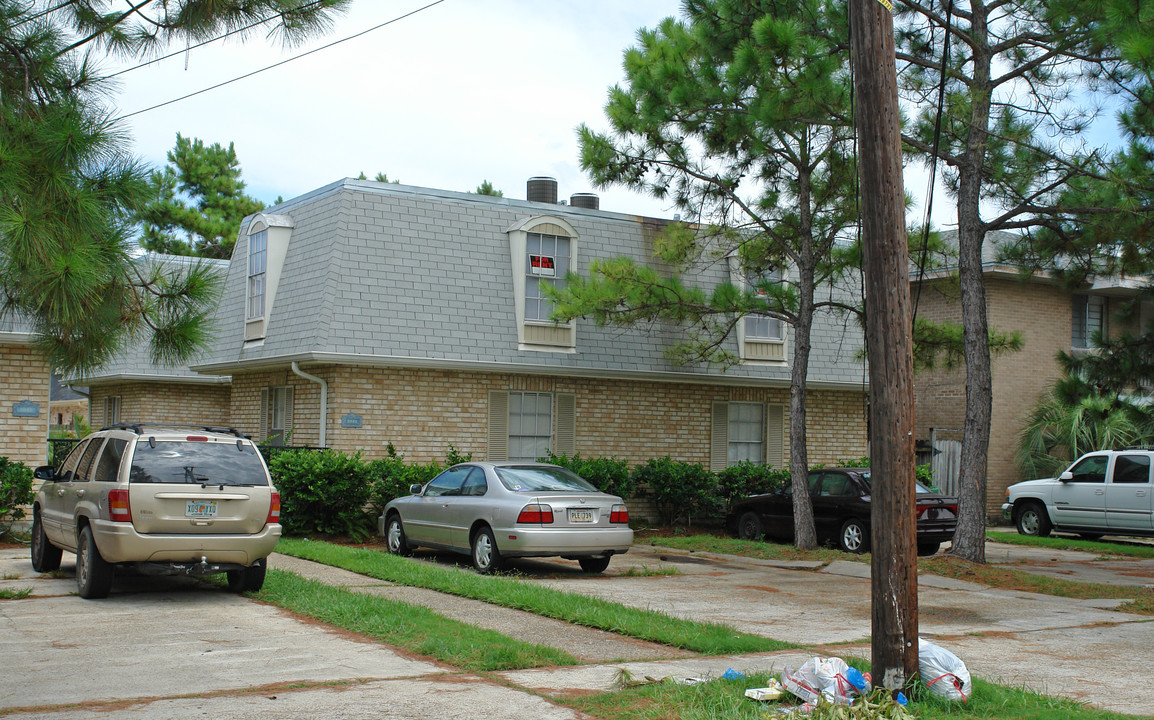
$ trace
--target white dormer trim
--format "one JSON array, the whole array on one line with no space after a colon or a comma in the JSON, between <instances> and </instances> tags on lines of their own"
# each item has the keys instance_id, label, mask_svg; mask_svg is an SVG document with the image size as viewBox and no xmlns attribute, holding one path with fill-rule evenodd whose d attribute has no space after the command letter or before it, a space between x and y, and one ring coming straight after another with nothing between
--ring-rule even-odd
<instances>
[{"instance_id":1,"label":"white dormer trim","mask_svg":"<svg viewBox=\"0 0 1154 720\"><path fill-rule=\"evenodd\" d=\"M289 242L295 223L290 215L279 215L259 213L252 217L246 230L245 261L244 265L246 278L244 296L245 320L244 341L249 342L262 340L266 337L268 319L271 313L280 279ZM250 237L261 232L267 232L264 301L264 311L262 316L253 318L248 317L248 253L251 247Z\"/></svg>"},{"instance_id":2,"label":"white dormer trim","mask_svg":"<svg viewBox=\"0 0 1154 720\"><path fill-rule=\"evenodd\" d=\"M576 267L579 237L575 228L563 218L550 215L538 215L520 219L506 229L510 242L511 269L515 298L515 312L518 335L518 347L522 350L576 353L576 323L558 324L525 319L526 291L526 275L527 233L534 232L568 237L570 241L570 268Z\"/></svg>"}]
</instances>

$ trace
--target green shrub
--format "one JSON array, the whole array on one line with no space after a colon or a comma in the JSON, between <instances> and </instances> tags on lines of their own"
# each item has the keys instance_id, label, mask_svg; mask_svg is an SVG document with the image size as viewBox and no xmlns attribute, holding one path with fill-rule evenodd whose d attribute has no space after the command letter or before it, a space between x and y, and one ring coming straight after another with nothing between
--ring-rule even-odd
<instances>
[{"instance_id":1,"label":"green shrub","mask_svg":"<svg viewBox=\"0 0 1154 720\"><path fill-rule=\"evenodd\" d=\"M591 458L585 459L576 454L572 456L556 455L551 452L540 461L552 463L568 469L580 476L603 492L626 499L632 496L635 486L626 461L610 457Z\"/></svg>"},{"instance_id":2,"label":"green shrub","mask_svg":"<svg viewBox=\"0 0 1154 720\"><path fill-rule=\"evenodd\" d=\"M30 504L34 499L32 470L21 463L11 461L6 457L0 456L0 536L6 534L12 523L25 517L24 506Z\"/></svg>"},{"instance_id":3,"label":"green shrub","mask_svg":"<svg viewBox=\"0 0 1154 720\"><path fill-rule=\"evenodd\" d=\"M638 485L647 485L652 496L662 524L672 525L681 517L689 524L695 517L699 519L716 518L721 512L722 504L717 492L716 476L699 463L690 463L682 461L674 461L668 456L657 459L652 459L634 469L632 479Z\"/></svg>"},{"instance_id":4,"label":"green shrub","mask_svg":"<svg viewBox=\"0 0 1154 720\"><path fill-rule=\"evenodd\" d=\"M936 492L939 491L934 482L933 473L931 464L927 463L915 466L915 478L917 482L930 489ZM871 467L870 459L867 455L859 458L838 461L836 466L849 468L856 467L863 467L867 468Z\"/></svg>"},{"instance_id":5,"label":"green shrub","mask_svg":"<svg viewBox=\"0 0 1154 720\"><path fill-rule=\"evenodd\" d=\"M364 511L371 492L369 466L361 460L360 451L352 456L330 448L321 451L293 450L277 453L269 464L274 481L281 494L281 521L286 535L305 535L315 533L348 536L355 540L361 540L369 536L375 528L373 517Z\"/></svg>"},{"instance_id":6,"label":"green shrub","mask_svg":"<svg viewBox=\"0 0 1154 720\"><path fill-rule=\"evenodd\" d=\"M412 484L425 484L446 468L472 459L472 453L462 453L449 443L444 465L435 461L428 463L404 463L404 454L398 453L394 445L390 442L386 446L387 457L370 462L367 469L370 485L369 514L374 525L387 503L395 498L409 496Z\"/></svg>"},{"instance_id":7,"label":"green shrub","mask_svg":"<svg viewBox=\"0 0 1154 720\"><path fill-rule=\"evenodd\" d=\"M730 466L717 473L718 493L724 500L731 502L736 499L757 494L769 493L790 483L790 472L788 468L774 468L744 460L735 465Z\"/></svg>"}]
</instances>

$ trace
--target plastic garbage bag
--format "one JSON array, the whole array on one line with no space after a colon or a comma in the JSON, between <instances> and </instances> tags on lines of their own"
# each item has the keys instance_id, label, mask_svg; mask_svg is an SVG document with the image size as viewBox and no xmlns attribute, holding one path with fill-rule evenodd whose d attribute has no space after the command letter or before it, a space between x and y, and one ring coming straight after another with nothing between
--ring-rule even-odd
<instances>
[{"instance_id":1,"label":"plastic garbage bag","mask_svg":"<svg viewBox=\"0 0 1154 720\"><path fill-rule=\"evenodd\" d=\"M806 703L816 703L819 698L825 697L827 701L849 706L857 695L870 692L870 681L855 669L849 667L845 661L836 657L825 658L813 657L796 670L786 666L781 678L782 683L788 692L796 696Z\"/></svg>"},{"instance_id":2,"label":"plastic garbage bag","mask_svg":"<svg viewBox=\"0 0 1154 720\"><path fill-rule=\"evenodd\" d=\"M952 700L967 701L972 691L971 677L963 661L951 652L923 638L919 638L919 673L930 691L936 695Z\"/></svg>"}]
</instances>

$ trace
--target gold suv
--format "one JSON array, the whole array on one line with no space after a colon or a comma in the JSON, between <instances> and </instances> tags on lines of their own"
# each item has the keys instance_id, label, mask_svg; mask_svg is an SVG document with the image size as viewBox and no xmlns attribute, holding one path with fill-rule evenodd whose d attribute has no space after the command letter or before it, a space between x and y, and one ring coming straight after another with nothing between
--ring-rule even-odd
<instances>
[{"instance_id":1,"label":"gold suv","mask_svg":"<svg viewBox=\"0 0 1154 720\"><path fill-rule=\"evenodd\" d=\"M129 566L146 575L205 575L226 572L231 591L259 591L265 578L266 560L281 535L279 494L272 485L266 464L252 441L231 428L134 425L113 425L90 435L73 448L58 469L46 465L35 470L35 477L44 481L34 500L31 554L34 570L44 573L59 568L63 549L77 554L77 589L83 598L100 598L109 595L116 566Z\"/></svg>"}]
</instances>

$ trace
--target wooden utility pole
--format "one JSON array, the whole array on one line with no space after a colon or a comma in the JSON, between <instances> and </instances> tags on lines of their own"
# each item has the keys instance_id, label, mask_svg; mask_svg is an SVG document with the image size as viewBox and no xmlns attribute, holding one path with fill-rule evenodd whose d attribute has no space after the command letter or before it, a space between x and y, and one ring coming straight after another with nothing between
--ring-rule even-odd
<instances>
[{"instance_id":1,"label":"wooden utility pole","mask_svg":"<svg viewBox=\"0 0 1154 720\"><path fill-rule=\"evenodd\" d=\"M902 687L918 673L918 627L915 535L916 527L913 378L910 299L900 129L893 22L887 0L850 0L850 8L861 205L865 286L866 336L870 389L870 452L872 475L872 664L874 681L894 690Z\"/></svg>"}]
</instances>

